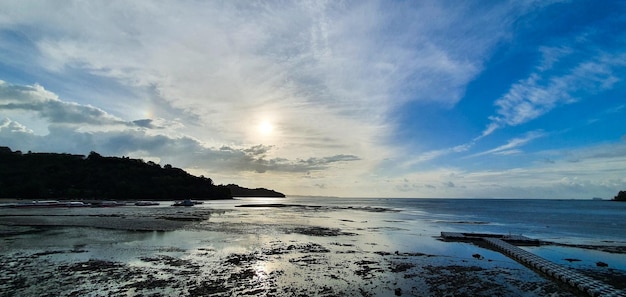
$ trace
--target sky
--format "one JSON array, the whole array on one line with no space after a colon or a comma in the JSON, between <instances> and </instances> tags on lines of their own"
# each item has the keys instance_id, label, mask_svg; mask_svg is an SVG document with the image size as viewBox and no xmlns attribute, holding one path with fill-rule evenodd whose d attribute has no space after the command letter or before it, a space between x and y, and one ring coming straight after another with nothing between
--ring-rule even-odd
<instances>
[{"instance_id":1,"label":"sky","mask_svg":"<svg viewBox=\"0 0 626 297\"><path fill-rule=\"evenodd\" d=\"M195 175L210 177L217 185L234 183L249 188L264 187L292 195L351 197L535 198L588 199L594 197L611 198L626 186L626 1L528 1L395 1L389 0L313 1L51 1L8 0L0 2L0 145L23 151L88 154L93 150L104 156L125 156L179 167Z\"/></svg>"}]
</instances>

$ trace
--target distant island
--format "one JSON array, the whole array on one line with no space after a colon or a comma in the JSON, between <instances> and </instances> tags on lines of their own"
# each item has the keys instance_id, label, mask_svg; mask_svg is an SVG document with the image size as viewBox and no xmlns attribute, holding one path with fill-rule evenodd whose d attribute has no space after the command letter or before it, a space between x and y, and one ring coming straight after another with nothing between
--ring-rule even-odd
<instances>
[{"instance_id":1,"label":"distant island","mask_svg":"<svg viewBox=\"0 0 626 297\"><path fill-rule=\"evenodd\" d=\"M233 197L275 197L282 198L286 196L279 192L273 190L269 190L264 188L260 188L252 189L241 187L237 185L233 184L226 185L230 190Z\"/></svg>"},{"instance_id":2,"label":"distant island","mask_svg":"<svg viewBox=\"0 0 626 297\"><path fill-rule=\"evenodd\" d=\"M233 185L214 185L212 179L202 176L194 176L181 169L167 164L162 167L154 162L126 157L105 157L93 151L87 156L61 153L38 153L13 151L8 147L0 147L0 198L45 199L92 199L133 200L168 200L191 199L203 200L230 199L237 197L284 197L284 195L275 191L261 188L257 189L249 189Z\"/></svg>"}]
</instances>

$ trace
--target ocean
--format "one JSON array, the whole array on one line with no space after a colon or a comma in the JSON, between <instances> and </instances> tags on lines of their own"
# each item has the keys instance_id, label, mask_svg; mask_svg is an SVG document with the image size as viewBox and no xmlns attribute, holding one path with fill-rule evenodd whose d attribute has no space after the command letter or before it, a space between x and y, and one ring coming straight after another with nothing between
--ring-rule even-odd
<instances>
[{"instance_id":1,"label":"ocean","mask_svg":"<svg viewBox=\"0 0 626 297\"><path fill-rule=\"evenodd\" d=\"M366 205L402 210L397 216L405 220L431 223L441 229L470 232L486 232L519 234L544 240L572 243L605 244L608 240L626 244L626 203L603 200L557 200L535 199L365 199L361 198L351 199L335 199L331 201L308 198L291 198L295 203L345 206L352 205Z\"/></svg>"}]
</instances>

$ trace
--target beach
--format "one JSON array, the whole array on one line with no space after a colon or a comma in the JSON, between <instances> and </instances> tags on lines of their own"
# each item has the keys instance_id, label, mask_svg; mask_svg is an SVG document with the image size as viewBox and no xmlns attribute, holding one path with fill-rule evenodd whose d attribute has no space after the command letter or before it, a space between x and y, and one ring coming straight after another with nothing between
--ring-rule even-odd
<instances>
[{"instance_id":1,"label":"beach","mask_svg":"<svg viewBox=\"0 0 626 297\"><path fill-rule=\"evenodd\" d=\"M519 230L520 226L509 222L492 220L475 213L464 216L441 207L437 211L422 204L430 201L309 198L296 197L280 199L255 198L207 202L193 207L171 207L166 203L153 207L126 206L107 208L0 209L0 265L4 268L0 273L0 291L3 296L577 296L575 291L495 251L467 242L444 242L439 236L441 231L491 231ZM523 248L547 259L623 290L626 283L626 264L623 259L626 236L620 235L590 237L583 229L578 237L556 224L546 230L523 233L555 244ZM528 223L526 228L537 229L537 224ZM596 266L597 262L607 263L607 267Z\"/></svg>"}]
</instances>

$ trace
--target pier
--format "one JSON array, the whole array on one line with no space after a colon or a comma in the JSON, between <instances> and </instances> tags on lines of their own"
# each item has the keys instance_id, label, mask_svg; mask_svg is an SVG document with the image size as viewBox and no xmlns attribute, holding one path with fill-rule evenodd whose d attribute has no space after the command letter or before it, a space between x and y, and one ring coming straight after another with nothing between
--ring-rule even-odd
<instances>
[{"instance_id":1,"label":"pier","mask_svg":"<svg viewBox=\"0 0 626 297\"><path fill-rule=\"evenodd\" d=\"M526 237L521 235L505 234L474 233L443 232L441 232L441 235L444 240L457 241L473 242L477 241L481 241L485 238L494 238L503 240L507 242L511 242L520 245L540 245L541 243L539 240Z\"/></svg>"},{"instance_id":2,"label":"pier","mask_svg":"<svg viewBox=\"0 0 626 297\"><path fill-rule=\"evenodd\" d=\"M451 232L441 232L442 238L446 240L461 241L480 241L487 244L490 247L526 266L541 272L545 275L561 283L566 285L579 292L594 297L600 296L615 297L626 297L626 291L620 290L567 268L542 258L518 247L508 242L526 244L539 243L539 241L522 236L500 235L492 234L459 233Z\"/></svg>"}]
</instances>

